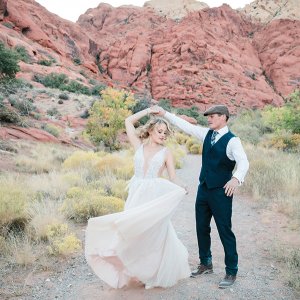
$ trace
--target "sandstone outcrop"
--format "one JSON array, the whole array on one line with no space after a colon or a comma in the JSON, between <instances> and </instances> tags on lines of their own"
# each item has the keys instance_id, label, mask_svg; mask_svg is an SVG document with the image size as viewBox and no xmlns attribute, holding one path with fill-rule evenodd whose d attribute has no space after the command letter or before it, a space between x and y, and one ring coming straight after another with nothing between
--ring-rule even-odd
<instances>
[{"instance_id":1,"label":"sandstone outcrop","mask_svg":"<svg viewBox=\"0 0 300 300\"><path fill-rule=\"evenodd\" d=\"M264 23L268 23L274 20L283 19L300 20L300 4L299 0L256 0L245 6L241 11L248 16L250 16L255 19L259 21Z\"/></svg>"},{"instance_id":2,"label":"sandstone outcrop","mask_svg":"<svg viewBox=\"0 0 300 300\"><path fill-rule=\"evenodd\" d=\"M171 1L165 0L153 0L145 2L144 7L152 7L158 14L166 17L169 18L177 20L181 19L187 15L191 12L198 11L204 8L208 8L209 7L206 3L197 1L195 0L175 0Z\"/></svg>"},{"instance_id":3,"label":"sandstone outcrop","mask_svg":"<svg viewBox=\"0 0 300 300\"><path fill-rule=\"evenodd\" d=\"M33 0L0 0L0 41L11 47L18 45L25 46L32 60L28 63L20 62L21 70L18 76L31 80L34 74L48 74L52 72L65 73L70 78L88 85L91 78L111 86L127 88L135 93L158 100L164 98L170 99L175 106L186 107L196 105L202 110L214 103L226 103L234 113L241 107L262 107L267 104L281 105L284 98L300 86L297 70L299 70L299 50L300 20L281 19L262 24L225 5L217 8L202 8L206 5L190 0L175 0L171 8L165 4L171 2L154 0L146 2L145 7L124 6L115 8L107 4L101 4L81 15L75 24L49 12ZM53 59L54 63L50 66L42 66L37 63L42 59ZM166 12L182 12L186 15L180 19L178 15ZM157 2L161 3L162 13L156 12L160 9ZM278 0L273 2L279 5L284 2ZM293 7L294 1L288 1ZM281 6L281 13L285 9Z\"/></svg>"}]
</instances>

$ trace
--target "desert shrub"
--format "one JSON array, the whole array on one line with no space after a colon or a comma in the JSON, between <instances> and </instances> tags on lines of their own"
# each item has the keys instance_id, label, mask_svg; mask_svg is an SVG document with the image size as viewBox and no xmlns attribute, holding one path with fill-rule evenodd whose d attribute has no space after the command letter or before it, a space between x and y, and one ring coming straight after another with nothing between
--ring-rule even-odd
<instances>
[{"instance_id":1,"label":"desert shrub","mask_svg":"<svg viewBox=\"0 0 300 300\"><path fill-rule=\"evenodd\" d=\"M56 137L58 137L60 134L60 128L52 124L42 124L41 128L52 135Z\"/></svg>"},{"instance_id":2,"label":"desert shrub","mask_svg":"<svg viewBox=\"0 0 300 300\"><path fill-rule=\"evenodd\" d=\"M2 24L6 27L10 29L14 28L15 24L11 22L3 22Z\"/></svg>"},{"instance_id":3,"label":"desert shrub","mask_svg":"<svg viewBox=\"0 0 300 300\"><path fill-rule=\"evenodd\" d=\"M196 138L192 137L190 137L186 142L186 147L189 153L198 154L202 154L202 145Z\"/></svg>"},{"instance_id":4,"label":"desert shrub","mask_svg":"<svg viewBox=\"0 0 300 300\"><path fill-rule=\"evenodd\" d=\"M100 152L84 151L75 151L72 155L67 158L63 163L63 168L67 170L88 169L95 169L96 166L98 162L102 160L102 158L105 154L104 152Z\"/></svg>"},{"instance_id":5,"label":"desert shrub","mask_svg":"<svg viewBox=\"0 0 300 300\"><path fill-rule=\"evenodd\" d=\"M48 115L53 116L59 115L59 112L57 108L55 107L53 107L49 109L48 108L47 113Z\"/></svg>"},{"instance_id":6,"label":"desert shrub","mask_svg":"<svg viewBox=\"0 0 300 300\"><path fill-rule=\"evenodd\" d=\"M125 159L123 159L120 155L116 154L107 154L98 161L95 165L95 167L101 174L106 172L108 171L112 172L116 172L117 169L122 168L125 164Z\"/></svg>"},{"instance_id":7,"label":"desert shrub","mask_svg":"<svg viewBox=\"0 0 300 300\"><path fill-rule=\"evenodd\" d=\"M51 74L44 76L37 74L34 75L33 80L34 80L43 84L44 86L52 88L56 88L60 89L61 87L69 82L69 80L66 74L53 73L49 73Z\"/></svg>"},{"instance_id":8,"label":"desert shrub","mask_svg":"<svg viewBox=\"0 0 300 300\"><path fill-rule=\"evenodd\" d=\"M246 141L256 145L262 140L262 135L272 132L272 128L263 121L262 112L258 110L244 110L239 113L237 117L230 118L229 121L231 131L243 141Z\"/></svg>"},{"instance_id":9,"label":"desert shrub","mask_svg":"<svg viewBox=\"0 0 300 300\"><path fill-rule=\"evenodd\" d=\"M126 200L127 196L128 196L128 192L126 188L127 186L127 181L120 179L114 182L111 188L111 191L112 195L116 197L121 199Z\"/></svg>"},{"instance_id":10,"label":"desert shrub","mask_svg":"<svg viewBox=\"0 0 300 300\"><path fill-rule=\"evenodd\" d=\"M11 123L23 126L25 125L25 123L19 113L18 113L14 110L7 107L2 103L0 101L0 122L4 122Z\"/></svg>"},{"instance_id":11,"label":"desert shrub","mask_svg":"<svg viewBox=\"0 0 300 300\"><path fill-rule=\"evenodd\" d=\"M171 101L168 99L160 99L158 103L158 105L167 111L169 111L169 113L172 109Z\"/></svg>"},{"instance_id":12,"label":"desert shrub","mask_svg":"<svg viewBox=\"0 0 300 300\"><path fill-rule=\"evenodd\" d=\"M38 63L38 64L46 66L51 66L53 62L54 61L50 60L42 59L43 60L39 60Z\"/></svg>"},{"instance_id":13,"label":"desert shrub","mask_svg":"<svg viewBox=\"0 0 300 300\"><path fill-rule=\"evenodd\" d=\"M100 96L101 92L107 88L107 86L106 85L102 83L99 83L97 84L90 89L90 91L91 95Z\"/></svg>"},{"instance_id":14,"label":"desert shrub","mask_svg":"<svg viewBox=\"0 0 300 300\"><path fill-rule=\"evenodd\" d=\"M82 119L86 119L90 116L89 111L88 109L85 109L84 112L81 113L80 116Z\"/></svg>"},{"instance_id":15,"label":"desert shrub","mask_svg":"<svg viewBox=\"0 0 300 300\"><path fill-rule=\"evenodd\" d=\"M300 152L300 134L293 134L289 132L282 130L283 131L278 131L274 134L270 136L265 138L266 139L259 144L261 145L270 148L274 148L279 150L293 152Z\"/></svg>"},{"instance_id":16,"label":"desert shrub","mask_svg":"<svg viewBox=\"0 0 300 300\"><path fill-rule=\"evenodd\" d=\"M0 43L0 58L1 56L0 65L0 79L5 78L14 78L16 74L20 69L18 65L19 57L17 53L16 52L5 47L3 43Z\"/></svg>"},{"instance_id":17,"label":"desert shrub","mask_svg":"<svg viewBox=\"0 0 300 300\"><path fill-rule=\"evenodd\" d=\"M67 256L79 251L82 249L82 244L80 240L73 234L72 233L62 237L57 237L55 238L50 240L50 246L47 247L49 252L49 254L57 256L61 255L62 256Z\"/></svg>"},{"instance_id":18,"label":"desert shrub","mask_svg":"<svg viewBox=\"0 0 300 300\"><path fill-rule=\"evenodd\" d=\"M123 210L124 205L124 201L119 198L105 195L103 190L85 189L74 187L69 190L66 198L63 203L62 208L63 213L69 218L77 222L85 221L92 217L99 216L120 211Z\"/></svg>"},{"instance_id":19,"label":"desert shrub","mask_svg":"<svg viewBox=\"0 0 300 300\"><path fill-rule=\"evenodd\" d=\"M177 144L178 143L179 145L183 145L186 144L186 143L189 138L189 136L181 132L176 131L174 134L174 138Z\"/></svg>"},{"instance_id":20,"label":"desert shrub","mask_svg":"<svg viewBox=\"0 0 300 300\"><path fill-rule=\"evenodd\" d=\"M132 158L128 160L127 159L126 163L119 167L115 170L115 175L116 173L117 178L128 180L129 179L133 176L134 172L134 165L132 159Z\"/></svg>"},{"instance_id":21,"label":"desert shrub","mask_svg":"<svg viewBox=\"0 0 300 300\"><path fill-rule=\"evenodd\" d=\"M15 223L22 223L26 222L29 218L28 212L27 210L28 206L33 199L33 195L29 189L25 185L23 181L17 178L8 177L10 178L0 177L0 231L5 226L10 226Z\"/></svg>"},{"instance_id":22,"label":"desert shrub","mask_svg":"<svg viewBox=\"0 0 300 300\"><path fill-rule=\"evenodd\" d=\"M26 266L30 265L34 263L38 257L38 253L35 253L34 246L34 245L28 236L24 235L17 234L17 235L10 234L6 242L7 253L5 254L10 258L11 262L15 263L22 266Z\"/></svg>"},{"instance_id":23,"label":"desert shrub","mask_svg":"<svg viewBox=\"0 0 300 300\"><path fill-rule=\"evenodd\" d=\"M47 143L45 144L39 143L35 143L28 153L20 154L15 157L15 162L19 172L34 173L38 174L43 173L48 173L53 170L59 169L62 162L73 150L69 148L65 147L61 147L60 145Z\"/></svg>"},{"instance_id":24,"label":"desert shrub","mask_svg":"<svg viewBox=\"0 0 300 300\"><path fill-rule=\"evenodd\" d=\"M36 109L32 102L27 99L18 98L14 97L9 97L9 101L14 108L15 108L19 111L21 115L26 116L30 115L30 113L34 111Z\"/></svg>"},{"instance_id":25,"label":"desert shrub","mask_svg":"<svg viewBox=\"0 0 300 300\"><path fill-rule=\"evenodd\" d=\"M65 100L69 100L69 95L65 93L61 93L63 94L59 94L59 99Z\"/></svg>"},{"instance_id":26,"label":"desert shrub","mask_svg":"<svg viewBox=\"0 0 300 300\"><path fill-rule=\"evenodd\" d=\"M137 99L135 104L131 109L131 110L133 114L150 107L151 105L151 103L149 99L147 98L143 98L141 99ZM148 121L149 117L147 115L139 120L139 124L144 125Z\"/></svg>"},{"instance_id":27,"label":"desert shrub","mask_svg":"<svg viewBox=\"0 0 300 300\"><path fill-rule=\"evenodd\" d=\"M117 136L120 131L124 128L124 119L130 115L129 108L135 103L134 98L132 94L122 90L121 91L110 88L104 89L101 94L103 100L95 102L90 110L90 116L86 127L86 131L89 135L92 141L98 144L103 143L105 146L110 148L111 150L119 148L119 144L117 140Z\"/></svg>"},{"instance_id":28,"label":"desert shrub","mask_svg":"<svg viewBox=\"0 0 300 300\"><path fill-rule=\"evenodd\" d=\"M80 65L81 63L81 62L80 58L76 57L73 59L74 64L76 65Z\"/></svg>"},{"instance_id":29,"label":"desert shrub","mask_svg":"<svg viewBox=\"0 0 300 300\"><path fill-rule=\"evenodd\" d=\"M202 154L202 145L200 144L193 144L190 148L189 150L191 154Z\"/></svg>"},{"instance_id":30,"label":"desert shrub","mask_svg":"<svg viewBox=\"0 0 300 300\"><path fill-rule=\"evenodd\" d=\"M33 203L29 206L28 211L30 217L30 221L28 224L27 229L34 240L38 240L47 241L53 237L53 232L59 228L64 228L63 225L67 228L67 224L64 223L64 219L62 215L61 215L59 211L57 202L52 201L44 197L42 201L37 201Z\"/></svg>"},{"instance_id":31,"label":"desert shrub","mask_svg":"<svg viewBox=\"0 0 300 300\"><path fill-rule=\"evenodd\" d=\"M177 143L175 136L171 136L173 137L169 137L166 143L166 145L168 148L172 153L174 160L175 168L178 169L182 168L184 160L186 153L185 149L181 145Z\"/></svg>"},{"instance_id":32,"label":"desert shrub","mask_svg":"<svg viewBox=\"0 0 300 300\"><path fill-rule=\"evenodd\" d=\"M32 85L25 80L21 79L9 78L7 77L1 78L1 73L0 75L0 96L8 97L14 94L16 94L27 90L32 88Z\"/></svg>"},{"instance_id":33,"label":"desert shrub","mask_svg":"<svg viewBox=\"0 0 300 300\"><path fill-rule=\"evenodd\" d=\"M299 198L300 188L300 160L297 154L287 153L273 149L268 149L256 146L256 148L247 144L246 150L250 164L250 168L247 174L247 177L243 186L243 189L251 195L255 200L268 205L276 206L278 210L294 218L300 218L300 212Z\"/></svg>"},{"instance_id":34,"label":"desert shrub","mask_svg":"<svg viewBox=\"0 0 300 300\"><path fill-rule=\"evenodd\" d=\"M70 92L77 93L81 94L90 95L91 93L88 87L74 80L72 80L67 83L68 84L61 84L58 88L61 90L65 90Z\"/></svg>"},{"instance_id":35,"label":"desert shrub","mask_svg":"<svg viewBox=\"0 0 300 300\"><path fill-rule=\"evenodd\" d=\"M30 63L31 62L31 58L27 50L24 46L17 45L14 49L16 52L20 60L26 63Z\"/></svg>"}]
</instances>

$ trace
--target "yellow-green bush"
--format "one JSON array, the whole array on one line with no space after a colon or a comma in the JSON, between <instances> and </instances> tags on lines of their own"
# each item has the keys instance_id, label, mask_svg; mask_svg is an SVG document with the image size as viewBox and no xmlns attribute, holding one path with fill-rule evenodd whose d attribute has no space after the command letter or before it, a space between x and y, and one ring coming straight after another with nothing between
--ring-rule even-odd
<instances>
[{"instance_id":1,"label":"yellow-green bush","mask_svg":"<svg viewBox=\"0 0 300 300\"><path fill-rule=\"evenodd\" d=\"M190 153L193 154L202 154L202 145L200 144L193 144L190 148Z\"/></svg>"},{"instance_id":2,"label":"yellow-green bush","mask_svg":"<svg viewBox=\"0 0 300 300\"><path fill-rule=\"evenodd\" d=\"M118 169L123 167L125 165L125 161L123 158L116 154L108 154L105 156L100 160L96 163L95 167L101 174L107 172L107 171L114 172Z\"/></svg>"},{"instance_id":3,"label":"yellow-green bush","mask_svg":"<svg viewBox=\"0 0 300 300\"><path fill-rule=\"evenodd\" d=\"M187 141L189 138L189 136L181 132L176 131L174 134L174 138L177 144L178 143L180 145L184 145Z\"/></svg>"},{"instance_id":4,"label":"yellow-green bush","mask_svg":"<svg viewBox=\"0 0 300 300\"><path fill-rule=\"evenodd\" d=\"M102 158L105 154L104 152L100 152L96 153L91 151L76 151L64 161L62 165L64 169L80 169L84 168L89 169L94 168L97 163L102 160Z\"/></svg>"},{"instance_id":5,"label":"yellow-green bush","mask_svg":"<svg viewBox=\"0 0 300 300\"><path fill-rule=\"evenodd\" d=\"M61 209L67 217L73 219L78 222L87 220L91 217L99 216L120 211L122 211L124 207L124 201L120 198L104 195L102 189L96 190L81 189L77 187L76 188L72 188L68 191L66 199L64 201Z\"/></svg>"},{"instance_id":6,"label":"yellow-green bush","mask_svg":"<svg viewBox=\"0 0 300 300\"><path fill-rule=\"evenodd\" d=\"M128 193L126 188L127 186L127 182L124 180L117 180L112 184L111 191L112 195L118 198L122 198L120 199L126 200Z\"/></svg>"},{"instance_id":7,"label":"yellow-green bush","mask_svg":"<svg viewBox=\"0 0 300 300\"><path fill-rule=\"evenodd\" d=\"M169 138L166 144L166 145L171 152L173 156L174 160L175 168L178 169L182 168L183 164L183 161L186 154L186 152L183 147L176 143L176 142L173 138Z\"/></svg>"},{"instance_id":8,"label":"yellow-green bush","mask_svg":"<svg viewBox=\"0 0 300 300\"><path fill-rule=\"evenodd\" d=\"M51 239L50 245L47 247L49 254L57 256L60 255L65 256L70 255L82 249L82 244L80 240L73 234L69 234L64 236Z\"/></svg>"},{"instance_id":9,"label":"yellow-green bush","mask_svg":"<svg viewBox=\"0 0 300 300\"><path fill-rule=\"evenodd\" d=\"M202 144L200 144L198 140L196 138L193 137L189 138L186 142L186 147L189 153L196 154L202 154Z\"/></svg>"},{"instance_id":10,"label":"yellow-green bush","mask_svg":"<svg viewBox=\"0 0 300 300\"><path fill-rule=\"evenodd\" d=\"M132 160L128 160L124 165L120 167L115 170L116 177L122 179L127 180L131 178L133 176L134 172L134 165Z\"/></svg>"},{"instance_id":11,"label":"yellow-green bush","mask_svg":"<svg viewBox=\"0 0 300 300\"><path fill-rule=\"evenodd\" d=\"M288 132L282 131L280 131L275 134L270 136L271 137L266 137L264 141L259 144L261 145L270 148L274 148L279 150L295 152L300 152L300 134L296 133L292 134Z\"/></svg>"},{"instance_id":12,"label":"yellow-green bush","mask_svg":"<svg viewBox=\"0 0 300 300\"><path fill-rule=\"evenodd\" d=\"M32 201L33 197L32 193L25 185L22 181L17 178L13 178L7 179L0 177L0 228L5 225L9 225L15 222L24 221L28 220L29 216L27 210L28 205Z\"/></svg>"}]
</instances>

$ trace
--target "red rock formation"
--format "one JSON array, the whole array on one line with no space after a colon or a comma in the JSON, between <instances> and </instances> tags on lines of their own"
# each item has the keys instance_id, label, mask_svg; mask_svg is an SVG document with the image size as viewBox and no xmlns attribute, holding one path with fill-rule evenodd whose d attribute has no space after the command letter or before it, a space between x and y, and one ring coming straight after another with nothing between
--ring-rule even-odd
<instances>
[{"instance_id":1,"label":"red rock formation","mask_svg":"<svg viewBox=\"0 0 300 300\"><path fill-rule=\"evenodd\" d=\"M60 142L59 139L58 139L49 133L45 131L39 129L33 128L24 128L15 126L11 126L9 127L1 127L0 130L0 138L3 139L18 139L31 140L45 142L52 142L56 143Z\"/></svg>"},{"instance_id":2,"label":"red rock formation","mask_svg":"<svg viewBox=\"0 0 300 300\"><path fill-rule=\"evenodd\" d=\"M260 59L266 78L270 85L273 86L276 92L284 96L288 95L295 90L300 88L300 77L299 73L300 67L300 21L292 20L275 20L254 35L254 44L257 50L259 59Z\"/></svg>"},{"instance_id":3,"label":"red rock formation","mask_svg":"<svg viewBox=\"0 0 300 300\"><path fill-rule=\"evenodd\" d=\"M156 99L165 98L172 100L173 105L186 106L197 105L201 110L214 103L226 103L234 113L239 107L261 107L267 104L280 105L283 101L280 95L286 96L300 85L296 72L299 67L299 48L297 43L299 35L299 21L274 21L264 26L253 23L242 14L225 5L218 8L206 9L188 14L185 18L173 20L159 15L150 7L141 8L130 6L115 8L107 4L102 4L80 16L77 24L64 20L49 12L33 0L5 0L0 0L0 21L2 16L0 39L10 46L18 44L24 45L32 57L32 62L28 64L21 63L22 72L18 76L30 78L31 72L44 74L54 72L67 73L72 79L78 77L79 69L90 70L88 78L93 75L97 79L115 87L126 86L134 92L140 93ZM53 57L58 62L54 66L46 67L35 64L39 59ZM73 60L79 58L82 66L75 66ZM13 30L3 26L4 22L12 24ZM88 84L88 79L82 77L81 80Z\"/></svg>"}]
</instances>

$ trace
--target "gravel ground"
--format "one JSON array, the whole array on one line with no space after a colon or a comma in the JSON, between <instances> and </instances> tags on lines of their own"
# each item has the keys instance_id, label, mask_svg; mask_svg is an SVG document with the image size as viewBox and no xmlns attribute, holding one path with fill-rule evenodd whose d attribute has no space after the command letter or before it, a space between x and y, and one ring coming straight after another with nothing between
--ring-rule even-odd
<instances>
[{"instance_id":1,"label":"gravel ground","mask_svg":"<svg viewBox=\"0 0 300 300\"><path fill-rule=\"evenodd\" d=\"M156 300L221 299L300 299L299 295L295 294L292 289L284 284L280 268L270 254L270 248L274 242L274 228L265 224L262 220L260 211L252 207L251 202L239 195L234 198L233 219L233 229L237 239L239 258L239 269L238 278L234 286L230 289L222 290L217 287L219 281L224 275L224 253L214 222L212 222L212 248L214 268L214 273L197 278L188 278L179 282L176 286L167 289L157 288L145 290L143 286L138 286L116 290L112 289L96 277L88 267L82 254L72 258L67 261L56 262L52 269L57 271L37 272L33 270L27 272L25 281L21 277L19 282L14 283L19 285L20 296L4 297L3 299L68 299L88 300L97 299ZM190 255L189 260L192 267L198 265L194 212L195 196L201 161L200 156L188 156L183 169L178 171L178 175L190 186L189 193L181 203L172 221L179 237L188 249ZM84 237L84 226L81 230L82 240Z\"/></svg>"}]
</instances>

